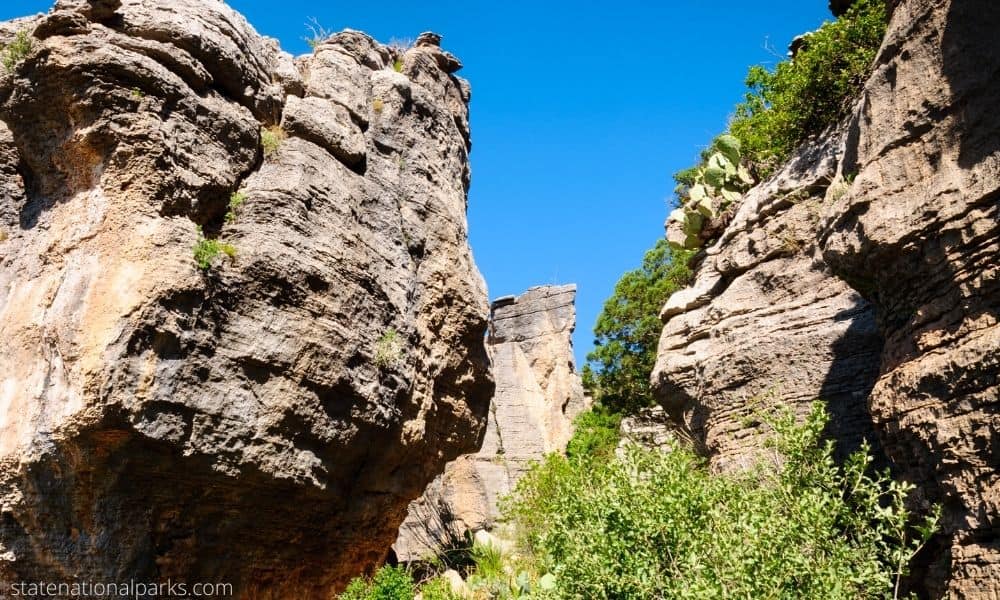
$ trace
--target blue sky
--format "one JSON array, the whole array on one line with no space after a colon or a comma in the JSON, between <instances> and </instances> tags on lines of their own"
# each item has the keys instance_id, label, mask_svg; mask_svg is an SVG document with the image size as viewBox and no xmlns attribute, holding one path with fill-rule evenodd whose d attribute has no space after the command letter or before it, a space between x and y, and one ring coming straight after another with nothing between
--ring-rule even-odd
<instances>
[{"instance_id":1,"label":"blue sky","mask_svg":"<svg viewBox=\"0 0 1000 600\"><path fill-rule=\"evenodd\" d=\"M312 17L329 30L360 29L385 42L433 29L444 36L443 45L466 64L460 75L472 81L473 180L469 203L471 244L492 296L520 293L532 285L575 282L579 285L576 351L579 363L592 345L592 325L620 274L639 265L643 252L661 236L673 185L670 174L693 163L700 148L723 129L733 106L742 97L744 76L749 65L776 62L795 35L813 29L830 17L824 0L775 0L765 3L702 0L589 2L585 1L441 1L383 0L379 2L294 0L229 0L262 33L281 39L284 48L295 54L307 52L305 22ZM0 20L47 10L52 0L3 0Z\"/></svg>"}]
</instances>

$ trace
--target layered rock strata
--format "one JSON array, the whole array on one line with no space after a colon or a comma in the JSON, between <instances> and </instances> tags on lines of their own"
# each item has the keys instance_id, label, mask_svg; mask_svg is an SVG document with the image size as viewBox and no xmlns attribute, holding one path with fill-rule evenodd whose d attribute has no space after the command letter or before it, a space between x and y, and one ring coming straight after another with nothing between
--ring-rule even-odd
<instances>
[{"instance_id":1,"label":"layered rock strata","mask_svg":"<svg viewBox=\"0 0 1000 600\"><path fill-rule=\"evenodd\" d=\"M575 327L575 285L536 287L517 297L502 298L493 303L488 349L493 362L496 391L490 406L490 415L484 443L478 452L461 457L448 465L443 475L434 481L423 496L412 504L394 548L400 561L419 560L463 541L466 533L492 527L498 516L498 499L509 493L530 464L549 453L563 451L572 434L572 421L588 404L574 360L571 335Z\"/></svg>"},{"instance_id":2,"label":"layered rock strata","mask_svg":"<svg viewBox=\"0 0 1000 600\"><path fill-rule=\"evenodd\" d=\"M453 74L461 65L428 34L405 52L380 45L364 34L347 30L321 42L312 54L294 59L218 0L60 0L47 15L0 25L0 42L7 43L20 31L31 35L32 48L0 81L0 446L0 587L15 581L145 581L226 582L243 598L328 598L351 578L384 558L410 503L452 458L480 447L493 389L484 342L489 304L469 249L465 214L469 174L468 84ZM193 259L196 245L208 258L203 269Z\"/></svg>"},{"instance_id":3,"label":"layered rock strata","mask_svg":"<svg viewBox=\"0 0 1000 600\"><path fill-rule=\"evenodd\" d=\"M653 382L665 407L704 441L714 464L722 468L748 459L760 437L750 415L758 404L802 405L813 398L825 399L834 418L832 435L850 445L873 429L899 476L918 485L915 507L943 506L941 532L915 562L915 587L931 597L994 598L1000 593L1000 491L998 442L1000 395L1000 266L1000 117L1000 57L992 44L1000 21L1000 5L970 0L902 0L894 3L891 22L872 75L849 119L840 127L807 144L777 176L750 192L724 235L707 253L694 286L672 297L664 310L665 327Z\"/></svg>"}]
</instances>

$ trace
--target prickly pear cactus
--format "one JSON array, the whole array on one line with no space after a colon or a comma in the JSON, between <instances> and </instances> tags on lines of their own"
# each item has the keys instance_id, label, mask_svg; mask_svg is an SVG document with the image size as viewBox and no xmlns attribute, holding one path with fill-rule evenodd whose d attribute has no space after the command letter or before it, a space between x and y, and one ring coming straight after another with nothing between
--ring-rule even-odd
<instances>
[{"instance_id":1,"label":"prickly pear cactus","mask_svg":"<svg viewBox=\"0 0 1000 600\"><path fill-rule=\"evenodd\" d=\"M755 183L749 171L741 162L740 141L728 133L717 138L713 144L714 151L697 170L694 183L685 192L681 207L673 211L667 221L668 242L676 249L697 249L703 244L700 234L706 222L717 218L731 205L739 200L744 192Z\"/></svg>"}]
</instances>

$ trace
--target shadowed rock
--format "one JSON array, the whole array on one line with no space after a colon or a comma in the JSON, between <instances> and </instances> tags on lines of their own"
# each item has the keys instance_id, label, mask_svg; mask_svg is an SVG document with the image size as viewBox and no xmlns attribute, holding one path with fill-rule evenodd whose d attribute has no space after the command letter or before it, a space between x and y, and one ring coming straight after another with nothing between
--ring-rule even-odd
<instances>
[{"instance_id":1,"label":"shadowed rock","mask_svg":"<svg viewBox=\"0 0 1000 600\"><path fill-rule=\"evenodd\" d=\"M518 297L509 296L494 300L488 345L496 379L496 392L490 407L490 417L483 446L477 453L464 456L449 464L443 475L435 480L421 498L412 503L393 549L401 561L421 560L461 542L465 533L492 527L499 515L497 500L510 492L531 461L538 461L547 453L563 451L572 434L572 420L588 405L574 361L571 336L575 326L575 285L534 287Z\"/></svg>"},{"instance_id":2,"label":"shadowed rock","mask_svg":"<svg viewBox=\"0 0 1000 600\"><path fill-rule=\"evenodd\" d=\"M1000 466L1000 380L1000 279L997 260L1000 253L1000 56L995 49L995 33L1000 25L1000 5L977 0L903 0L892 3L894 12L873 73L848 120L804 147L779 175L749 193L732 224L703 261L694 288L674 296L664 309L665 325L653 382L664 406L705 441L714 465L724 467L745 461L760 446L751 415L756 406L773 404L798 406L816 397L826 400L834 416L831 435L839 440L860 438L873 426L898 475L918 485L913 507L926 510L935 502L944 508L939 534L914 562L913 588L932 597L995 598L1000 591L1000 484L996 475Z\"/></svg>"},{"instance_id":3,"label":"shadowed rock","mask_svg":"<svg viewBox=\"0 0 1000 600\"><path fill-rule=\"evenodd\" d=\"M0 43L24 28L35 35L32 52L0 81L0 314L0 583L16 581L207 581L232 583L238 598L325 598L385 556L409 504L452 458L480 447L493 388L484 342L488 306L483 282L469 253L465 210L468 185L468 84L440 69L431 48L408 50L405 75L393 71L390 50L357 31L334 35L308 56L292 59L222 2L207 0L151 1L64 0L46 16L0 25ZM192 260L199 229L236 249L203 271ZM262 126L286 125L274 152L262 153ZM233 211L227 204L237 190L246 200Z\"/></svg>"}]
</instances>

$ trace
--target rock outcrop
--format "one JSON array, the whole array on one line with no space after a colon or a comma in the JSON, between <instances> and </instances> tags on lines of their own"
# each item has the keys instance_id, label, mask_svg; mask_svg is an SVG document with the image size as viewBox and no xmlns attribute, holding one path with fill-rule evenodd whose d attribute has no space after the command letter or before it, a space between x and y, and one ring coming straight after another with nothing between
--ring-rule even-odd
<instances>
[{"instance_id":1,"label":"rock outcrop","mask_svg":"<svg viewBox=\"0 0 1000 600\"><path fill-rule=\"evenodd\" d=\"M563 451L572 434L572 420L588 405L575 364L571 336L575 326L575 285L534 287L520 296L500 298L493 303L488 348L493 364L496 387L484 442L479 452L461 457L447 466L443 475L436 479L421 498L412 503L393 550L401 561L419 560L461 541L466 533L492 527L498 516L498 499L510 492L529 464L552 452Z\"/></svg>"},{"instance_id":2,"label":"rock outcrop","mask_svg":"<svg viewBox=\"0 0 1000 600\"><path fill-rule=\"evenodd\" d=\"M653 383L664 406L704 441L715 466L725 469L752 456L758 437L750 416L756 406L777 403L798 406L816 397L826 400L834 417L832 435L850 446L873 429L898 475L918 485L917 509L940 503L944 510L941 532L916 560L914 585L932 597L993 598L1000 592L1000 478L1000 419L1000 323L1000 117L1000 59L993 42L1000 19L1000 5L970 0L900 0L896 6L872 76L848 121L841 127L808 144L776 177L749 193L724 235L706 254L693 287L672 297L664 310L665 326Z\"/></svg>"},{"instance_id":3,"label":"rock outcrop","mask_svg":"<svg viewBox=\"0 0 1000 600\"><path fill-rule=\"evenodd\" d=\"M0 26L0 42L9 42L18 30L32 34L33 48L0 82L0 450L0 581L226 582L243 598L325 598L385 556L410 503L452 458L480 447L493 389L484 343L488 310L485 287L469 252L465 217L469 172L468 84L451 73L461 65L429 35L404 53L349 30L322 41L311 55L294 59L219 0L60 0L49 14ZM203 234L236 256L215 258L208 269L197 268L192 250ZM264 127L272 127L266 154L261 140Z\"/></svg>"},{"instance_id":4,"label":"rock outcrop","mask_svg":"<svg viewBox=\"0 0 1000 600\"><path fill-rule=\"evenodd\" d=\"M624 416L619 427L620 439L617 450L618 454L622 455L629 446L636 445L650 450L669 451L673 444L677 443L677 429L675 424L661 406L654 406L641 409L636 414Z\"/></svg>"}]
</instances>

